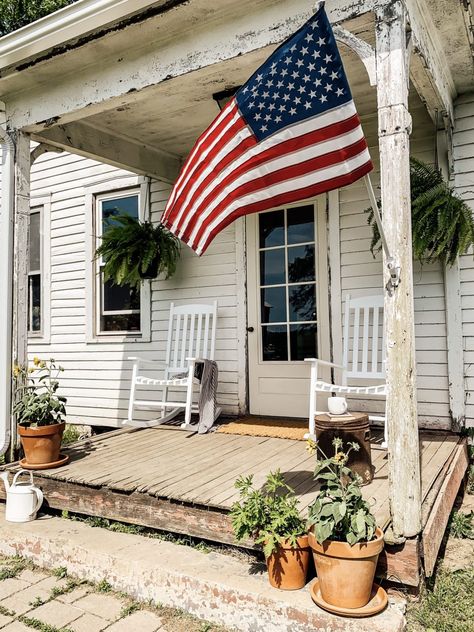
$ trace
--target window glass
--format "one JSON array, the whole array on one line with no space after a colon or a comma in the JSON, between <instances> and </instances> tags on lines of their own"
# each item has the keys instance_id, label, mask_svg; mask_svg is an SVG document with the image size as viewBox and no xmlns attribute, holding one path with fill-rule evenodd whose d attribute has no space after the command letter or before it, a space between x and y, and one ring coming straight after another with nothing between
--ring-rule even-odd
<instances>
[{"instance_id":1,"label":"window glass","mask_svg":"<svg viewBox=\"0 0 474 632\"><path fill-rule=\"evenodd\" d=\"M140 332L141 327L140 316L140 290L129 286L119 286L110 281L103 282L103 263L100 262L99 267L97 296L99 297L99 333L115 333ZM134 218L139 219L139 193L127 193L120 196L109 196L102 198L98 195L97 202L98 220L99 228L103 233L114 224L113 218L122 215L128 215Z\"/></svg>"},{"instance_id":2,"label":"window glass","mask_svg":"<svg viewBox=\"0 0 474 632\"><path fill-rule=\"evenodd\" d=\"M28 332L40 334L42 326L42 313L41 315L42 303L41 274L41 245L42 241L41 234L41 221L42 213L41 209L34 209L30 212L28 237L29 241L29 262L28 285Z\"/></svg>"},{"instance_id":3,"label":"window glass","mask_svg":"<svg viewBox=\"0 0 474 632\"><path fill-rule=\"evenodd\" d=\"M259 229L260 227L259 236L260 248L265 248L283 245L285 237L284 220L284 210L279 210L260 214Z\"/></svg>"}]
</instances>

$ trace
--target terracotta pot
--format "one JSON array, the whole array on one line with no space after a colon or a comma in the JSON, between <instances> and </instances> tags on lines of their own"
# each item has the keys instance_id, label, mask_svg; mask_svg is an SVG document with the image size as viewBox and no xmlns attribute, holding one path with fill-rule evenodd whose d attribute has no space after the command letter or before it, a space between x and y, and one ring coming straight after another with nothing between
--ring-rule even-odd
<instances>
[{"instance_id":1,"label":"terracotta pot","mask_svg":"<svg viewBox=\"0 0 474 632\"><path fill-rule=\"evenodd\" d=\"M352 546L345 542L326 540L322 545L318 543L312 532L308 533L309 543L312 550L322 598L329 604L340 607L349 608L361 608L369 602L378 559L384 545L383 532L377 527L376 538L370 542L358 543Z\"/></svg>"},{"instance_id":2,"label":"terracotta pot","mask_svg":"<svg viewBox=\"0 0 474 632\"><path fill-rule=\"evenodd\" d=\"M297 538L298 548L292 548L288 540L284 541L272 555L266 559L267 566L270 584L274 587L283 590L297 590L305 586L308 567L310 556L310 550L308 540L308 536L304 535Z\"/></svg>"},{"instance_id":3,"label":"terracotta pot","mask_svg":"<svg viewBox=\"0 0 474 632\"><path fill-rule=\"evenodd\" d=\"M58 461L59 457L62 438L66 423L62 423L37 427L18 426L21 441L25 455L26 462L32 465L54 463Z\"/></svg>"}]
</instances>

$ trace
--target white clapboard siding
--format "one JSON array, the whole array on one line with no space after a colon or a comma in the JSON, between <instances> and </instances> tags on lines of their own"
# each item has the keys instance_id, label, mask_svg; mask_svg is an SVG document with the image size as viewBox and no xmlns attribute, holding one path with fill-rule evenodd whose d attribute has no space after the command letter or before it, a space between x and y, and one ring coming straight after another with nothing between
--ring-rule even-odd
<instances>
[{"instance_id":1,"label":"white clapboard siding","mask_svg":"<svg viewBox=\"0 0 474 632\"><path fill-rule=\"evenodd\" d=\"M421 266L415 261L414 268L415 321L419 424L423 427L450 428L450 423L446 337L446 327L443 272L439 264ZM371 230L367 223L367 216L364 210L370 205L364 182L360 181L339 191L340 215L339 219L340 255L341 314L343 319L345 295L350 294L354 297L382 293L382 261L380 253L375 259L370 252ZM434 131L432 123L418 99L412 95L410 102L410 108L413 119L413 132L411 138L411 154L431 163L434 159ZM377 138L377 123L375 115L363 119L364 131L367 137L374 164L374 172L370 175L377 192L379 184L379 168ZM381 413L384 408L384 400L375 398L361 402L362 397L350 401L351 408Z\"/></svg>"},{"instance_id":2,"label":"white clapboard siding","mask_svg":"<svg viewBox=\"0 0 474 632\"><path fill-rule=\"evenodd\" d=\"M32 199L50 195L51 205L51 234L50 238L51 260L51 337L48 345L30 338L29 347L30 356L53 357L65 368L61 382L62 389L68 400L68 417L71 422L115 426L126 417L132 365L127 356L140 355L150 359L164 358L170 302L219 300L219 315L215 357L219 364L219 403L226 413L237 414L238 408L237 316L235 233L233 226L222 233L204 256L199 259L185 246L176 276L171 281L153 281L151 303L151 342L86 342L86 274L85 235L92 221L85 217L85 187L105 185L109 188L111 182L133 174L67 153L42 155L35 163L32 170ZM155 180L150 186L150 211L153 222L158 220L170 191L170 185ZM145 394L149 399L160 394L156 391Z\"/></svg>"},{"instance_id":3,"label":"white clapboard siding","mask_svg":"<svg viewBox=\"0 0 474 632\"><path fill-rule=\"evenodd\" d=\"M454 184L456 190L474 210L474 94L472 93L460 97L457 101L455 109L455 127L453 137ZM460 258L461 299L463 330L464 367L466 406L466 424L474 427L474 268L474 261L472 251Z\"/></svg>"}]
</instances>

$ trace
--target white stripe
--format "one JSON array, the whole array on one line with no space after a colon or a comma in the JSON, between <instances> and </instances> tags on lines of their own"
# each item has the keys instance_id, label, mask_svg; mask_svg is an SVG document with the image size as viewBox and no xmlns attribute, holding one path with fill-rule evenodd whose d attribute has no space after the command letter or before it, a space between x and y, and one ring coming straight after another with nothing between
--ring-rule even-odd
<instances>
[{"instance_id":1,"label":"white stripe","mask_svg":"<svg viewBox=\"0 0 474 632\"><path fill-rule=\"evenodd\" d=\"M223 200L233 191L243 185L260 178L263 174L268 175L280 169L287 168L306 161L312 159L323 156L328 153L343 149L353 144L363 138L363 130L359 124L354 130L345 133L337 137L332 137L329 139L277 157L246 171L221 191L204 210L200 208L196 204L193 208L194 215L198 214L200 220L204 221ZM199 230L199 224L193 230L190 236L189 242L191 246ZM217 185L221 178L219 176L213 184Z\"/></svg>"},{"instance_id":2,"label":"white stripe","mask_svg":"<svg viewBox=\"0 0 474 632\"><path fill-rule=\"evenodd\" d=\"M199 150L202 145L207 139L209 136L222 121L231 116L236 109L236 101L232 100L230 103L228 108L226 107L216 118L206 131L202 135L196 143L186 161L174 186L167 205L168 209L169 204L173 202L177 193L177 189L185 177L192 164L193 158Z\"/></svg>"},{"instance_id":3,"label":"white stripe","mask_svg":"<svg viewBox=\"0 0 474 632\"><path fill-rule=\"evenodd\" d=\"M182 237L188 225L200 204L214 187L218 184L233 171L249 159L281 143L345 120L354 115L356 111L353 101L350 101L342 106L283 129L281 132L274 134L247 150L225 168L206 188L194 203L192 208L186 208L185 215L185 219L179 230L178 237ZM227 145L220 151L221 161L230 150ZM203 178L212 172L211 165L203 171ZM185 207L189 197L187 197L185 202L180 202L181 207ZM182 210L180 217L183 216Z\"/></svg>"},{"instance_id":4,"label":"white stripe","mask_svg":"<svg viewBox=\"0 0 474 632\"><path fill-rule=\"evenodd\" d=\"M326 168L285 181L245 195L229 204L208 226L205 231L196 248L197 254L200 254L211 232L234 211L240 208L261 200L268 199L280 194L290 191L294 191L342 176L355 170L369 161L370 157L368 149L364 149L364 151L352 158Z\"/></svg>"},{"instance_id":5,"label":"white stripe","mask_svg":"<svg viewBox=\"0 0 474 632\"><path fill-rule=\"evenodd\" d=\"M185 178L180 185L175 186L173 190L177 199L186 186L196 170L206 158L210 152L214 149L215 145L219 142L222 137L235 122L239 120L240 116L239 112L236 110L233 116L224 126L220 132L212 142L197 156ZM166 208L170 207L168 203Z\"/></svg>"}]
</instances>

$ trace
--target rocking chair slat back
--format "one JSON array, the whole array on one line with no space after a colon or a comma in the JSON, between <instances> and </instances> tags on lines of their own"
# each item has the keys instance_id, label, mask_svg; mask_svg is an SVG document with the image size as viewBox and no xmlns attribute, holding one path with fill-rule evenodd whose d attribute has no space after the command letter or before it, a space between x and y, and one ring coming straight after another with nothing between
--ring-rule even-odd
<instances>
[{"instance_id":1,"label":"rocking chair slat back","mask_svg":"<svg viewBox=\"0 0 474 632\"><path fill-rule=\"evenodd\" d=\"M170 307L170 316L166 357L167 372L168 376L186 371L188 366L188 358L214 359L217 310L217 301L207 306L202 304L177 306L172 303Z\"/></svg>"},{"instance_id":2,"label":"rocking chair slat back","mask_svg":"<svg viewBox=\"0 0 474 632\"><path fill-rule=\"evenodd\" d=\"M347 367L346 375L348 378L385 379L385 347L383 337L380 331L383 321L383 296L374 296L358 298L352 298L347 294L345 302L343 365Z\"/></svg>"}]
</instances>

